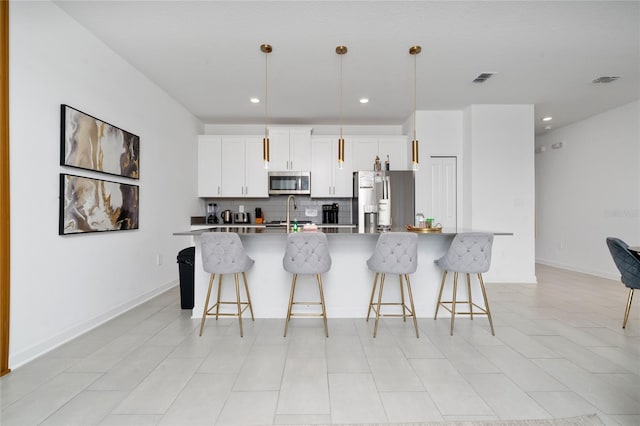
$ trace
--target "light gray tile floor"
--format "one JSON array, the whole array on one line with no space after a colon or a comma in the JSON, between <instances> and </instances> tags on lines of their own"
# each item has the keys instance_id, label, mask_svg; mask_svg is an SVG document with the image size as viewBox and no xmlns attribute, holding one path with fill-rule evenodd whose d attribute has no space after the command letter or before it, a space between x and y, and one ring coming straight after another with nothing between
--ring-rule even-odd
<instances>
[{"instance_id":1,"label":"light gray tile floor","mask_svg":"<svg viewBox=\"0 0 640 426\"><path fill-rule=\"evenodd\" d=\"M640 425L640 307L634 305L626 331L620 327L628 291L618 282L539 265L536 271L540 284L486 284L497 333L492 337L485 317L456 319L454 336L449 336L449 319L419 318L420 338L416 340L412 323L395 319L381 318L377 339L372 337L373 324L361 319L329 319L329 338L325 338L321 319L293 319L287 338L283 338L283 319L244 319L244 338L239 337L237 319L208 320L202 337L198 336L199 321L190 318L190 311L180 309L178 289L171 290L0 378L1 425L232 425L382 423L411 423L444 420L477 420L567 417L595 413L608 425Z\"/></svg>"}]
</instances>

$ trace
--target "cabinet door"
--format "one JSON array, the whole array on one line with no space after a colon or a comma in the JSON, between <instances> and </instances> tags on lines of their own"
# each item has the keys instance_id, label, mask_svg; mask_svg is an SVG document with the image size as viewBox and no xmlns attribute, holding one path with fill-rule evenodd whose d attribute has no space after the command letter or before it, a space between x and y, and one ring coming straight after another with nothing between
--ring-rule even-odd
<instances>
[{"instance_id":1,"label":"cabinet door","mask_svg":"<svg viewBox=\"0 0 640 426\"><path fill-rule=\"evenodd\" d=\"M290 138L288 129L269 129L270 149L269 148L270 156L269 170L274 171L285 171L289 170L290 152ZM259 152L262 153L262 147Z\"/></svg>"},{"instance_id":2,"label":"cabinet door","mask_svg":"<svg viewBox=\"0 0 640 426\"><path fill-rule=\"evenodd\" d=\"M223 160L221 166L221 196L226 197L240 197L244 196L245 188L245 145L243 136L223 136L221 142L221 156ZM260 150L260 158L262 157L261 152Z\"/></svg>"},{"instance_id":3,"label":"cabinet door","mask_svg":"<svg viewBox=\"0 0 640 426\"><path fill-rule=\"evenodd\" d=\"M311 144L311 153L313 160L311 167L311 197L331 197L333 190L333 163L336 159L334 155L335 150L333 145L338 143L332 138L314 138Z\"/></svg>"},{"instance_id":4,"label":"cabinet door","mask_svg":"<svg viewBox=\"0 0 640 426\"><path fill-rule=\"evenodd\" d=\"M390 170L410 170L409 164L408 143L406 136L388 136L388 137L379 137L379 153L384 169L384 162L389 154Z\"/></svg>"},{"instance_id":5,"label":"cabinet door","mask_svg":"<svg viewBox=\"0 0 640 426\"><path fill-rule=\"evenodd\" d=\"M262 147L263 137L246 137L244 142L244 185L245 183L244 194L245 197L268 197L268 170L264 168L264 164L262 156Z\"/></svg>"},{"instance_id":6,"label":"cabinet door","mask_svg":"<svg viewBox=\"0 0 640 426\"><path fill-rule=\"evenodd\" d=\"M201 135L198 139L197 166L197 189L198 197L217 197L221 195L221 136Z\"/></svg>"},{"instance_id":7,"label":"cabinet door","mask_svg":"<svg viewBox=\"0 0 640 426\"><path fill-rule=\"evenodd\" d=\"M353 170L373 170L376 156L379 155L378 150L378 141L377 137L358 137L353 139ZM380 157L381 161L384 162L384 158Z\"/></svg>"},{"instance_id":8,"label":"cabinet door","mask_svg":"<svg viewBox=\"0 0 640 426\"><path fill-rule=\"evenodd\" d=\"M337 157L337 141L334 145L335 148L333 156L334 174L334 185L333 196L340 197L351 198L353 195L353 163L355 159L355 155L353 153L353 142L350 138L345 138L345 147L344 145L345 158L342 169L338 168Z\"/></svg>"},{"instance_id":9,"label":"cabinet door","mask_svg":"<svg viewBox=\"0 0 640 426\"><path fill-rule=\"evenodd\" d=\"M310 171L311 167L311 128L302 128L298 129L291 129L289 139L290 154L289 165L289 169L295 171Z\"/></svg>"}]
</instances>

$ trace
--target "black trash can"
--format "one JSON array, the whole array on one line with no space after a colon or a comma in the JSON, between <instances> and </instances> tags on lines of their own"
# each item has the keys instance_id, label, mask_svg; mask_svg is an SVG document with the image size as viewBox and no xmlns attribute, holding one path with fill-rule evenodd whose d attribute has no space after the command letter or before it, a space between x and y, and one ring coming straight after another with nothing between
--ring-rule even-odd
<instances>
[{"instance_id":1,"label":"black trash can","mask_svg":"<svg viewBox=\"0 0 640 426\"><path fill-rule=\"evenodd\" d=\"M180 285L181 307L183 309L193 309L194 305L194 269L195 247L187 247L179 252L177 258L177 262L179 265L179 277Z\"/></svg>"}]
</instances>

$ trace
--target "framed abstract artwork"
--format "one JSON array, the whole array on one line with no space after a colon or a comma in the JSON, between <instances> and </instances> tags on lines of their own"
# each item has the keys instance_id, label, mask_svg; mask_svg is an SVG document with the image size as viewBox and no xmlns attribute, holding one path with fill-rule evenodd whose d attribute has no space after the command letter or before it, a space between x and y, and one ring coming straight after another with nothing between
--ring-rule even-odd
<instances>
[{"instance_id":1,"label":"framed abstract artwork","mask_svg":"<svg viewBox=\"0 0 640 426\"><path fill-rule=\"evenodd\" d=\"M61 165L96 171L135 179L139 179L139 158L140 140L139 136L130 133L67 105L61 104L61 152L60 161Z\"/></svg>"},{"instance_id":2,"label":"framed abstract artwork","mask_svg":"<svg viewBox=\"0 0 640 426\"><path fill-rule=\"evenodd\" d=\"M60 174L60 196L59 235L64 235L94 232L138 229L139 205L139 186L67 174Z\"/></svg>"}]
</instances>

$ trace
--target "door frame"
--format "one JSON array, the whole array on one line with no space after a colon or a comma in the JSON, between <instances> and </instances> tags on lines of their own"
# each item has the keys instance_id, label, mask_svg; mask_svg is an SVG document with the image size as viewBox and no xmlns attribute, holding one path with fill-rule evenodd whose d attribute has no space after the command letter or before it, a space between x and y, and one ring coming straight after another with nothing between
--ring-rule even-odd
<instances>
[{"instance_id":1,"label":"door frame","mask_svg":"<svg viewBox=\"0 0 640 426\"><path fill-rule=\"evenodd\" d=\"M1 104L0 113L0 225L0 359L0 377L12 371L8 368L9 353L9 346L10 294L10 186L9 131L9 1L0 1L0 100Z\"/></svg>"}]
</instances>

